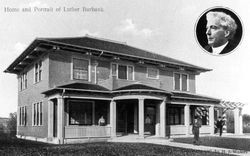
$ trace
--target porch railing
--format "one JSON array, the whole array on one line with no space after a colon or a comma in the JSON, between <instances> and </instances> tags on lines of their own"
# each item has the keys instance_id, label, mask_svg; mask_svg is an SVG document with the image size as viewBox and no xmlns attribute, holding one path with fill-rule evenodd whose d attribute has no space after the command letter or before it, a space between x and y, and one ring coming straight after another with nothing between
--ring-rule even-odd
<instances>
[{"instance_id":1,"label":"porch railing","mask_svg":"<svg viewBox=\"0 0 250 156\"><path fill-rule=\"evenodd\" d=\"M83 138L100 137L110 137L111 135L111 127L107 126L66 126L65 129L65 138Z\"/></svg>"}]
</instances>

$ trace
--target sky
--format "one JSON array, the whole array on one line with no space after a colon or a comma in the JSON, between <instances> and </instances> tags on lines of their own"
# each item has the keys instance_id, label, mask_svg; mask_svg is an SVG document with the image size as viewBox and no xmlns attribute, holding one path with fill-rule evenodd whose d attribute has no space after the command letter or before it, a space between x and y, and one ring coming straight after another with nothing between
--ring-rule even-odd
<instances>
[{"instance_id":1,"label":"sky","mask_svg":"<svg viewBox=\"0 0 250 156\"><path fill-rule=\"evenodd\" d=\"M17 75L2 72L23 52L23 51L29 44L37 38L46 37L81 37L87 34L92 36L125 42L129 45L154 52L163 55L213 70L209 72L202 73L196 77L196 93L234 102L241 102L247 104L243 109L243 114L250 114L250 98L248 90L250 87L250 73L248 67L250 67L250 44L246 41L250 41L250 17L250 3L246 0L208 0L204 1L198 0L125 0L56 0L0 0L0 109L0 117L8 117L9 113L17 111ZM224 56L213 56L203 51L196 40L195 33L195 26L198 19L206 10L218 6L229 8L237 14L241 21L243 26L243 37L237 49L231 54ZM97 9L99 11L87 11L89 7ZM24 13L23 8L31 8L31 11L27 10ZM41 8L48 8L47 11Z\"/></svg>"}]
</instances>

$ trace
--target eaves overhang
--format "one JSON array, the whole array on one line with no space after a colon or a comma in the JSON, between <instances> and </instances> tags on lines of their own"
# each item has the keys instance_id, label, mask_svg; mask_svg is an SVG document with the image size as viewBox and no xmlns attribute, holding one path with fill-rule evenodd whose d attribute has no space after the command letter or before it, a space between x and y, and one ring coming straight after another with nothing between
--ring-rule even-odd
<instances>
[{"instance_id":1,"label":"eaves overhang","mask_svg":"<svg viewBox=\"0 0 250 156\"><path fill-rule=\"evenodd\" d=\"M49 52L50 49L52 49L52 47L49 47L45 45L43 45L43 42L38 39L35 39L18 57L3 71L7 73L12 73L17 74L21 71L33 61L37 59L43 54Z\"/></svg>"},{"instance_id":2,"label":"eaves overhang","mask_svg":"<svg viewBox=\"0 0 250 156\"><path fill-rule=\"evenodd\" d=\"M151 58L140 56L133 55L122 53L115 51L110 51L96 48L92 47L83 46L70 44L65 43L56 41L52 41L44 38L45 39L40 39L42 38L38 39L52 45L56 45L63 49L65 48L66 49L68 48L72 50L77 50L78 52L82 52L82 50L89 50L93 52L94 53L98 53L99 56L103 55L112 56L117 56L118 59L122 58L134 60L138 62L139 63L141 62L146 63L150 63L159 65L159 67L172 67L179 70L183 70L186 68L192 70L197 71L198 74L202 72L212 71L212 69L205 68L190 64L182 61L183 63L171 61L164 61L152 58Z\"/></svg>"},{"instance_id":3,"label":"eaves overhang","mask_svg":"<svg viewBox=\"0 0 250 156\"><path fill-rule=\"evenodd\" d=\"M14 73L16 74L20 72L23 67L42 53L47 52L49 52L55 50L63 50L77 52L86 54L91 53L95 54L95 56L107 56L111 57L131 60L137 62L138 64L142 63L143 64L145 63L157 65L161 68L173 68L176 70L187 70L195 71L197 75L203 72L211 71L211 69L204 68L181 61L170 58L169 59L157 59L148 57L140 56L136 54L136 50L143 51L146 53L151 53L128 45L123 45L123 47L131 48L135 50L135 55L130 54L126 53L122 53L121 51L113 51L97 48L93 46L93 47L65 43L61 41L57 41L47 38L36 38L24 51L24 52L19 55L4 72L10 73ZM168 60L173 60L171 61L166 61ZM154 54L157 55L159 58L158 54Z\"/></svg>"}]
</instances>

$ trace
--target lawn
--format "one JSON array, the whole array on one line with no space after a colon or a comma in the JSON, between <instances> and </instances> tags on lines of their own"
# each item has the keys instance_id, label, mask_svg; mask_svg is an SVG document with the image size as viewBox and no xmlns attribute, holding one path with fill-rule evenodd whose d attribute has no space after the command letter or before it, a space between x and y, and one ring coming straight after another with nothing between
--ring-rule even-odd
<instances>
[{"instance_id":1,"label":"lawn","mask_svg":"<svg viewBox=\"0 0 250 156\"><path fill-rule=\"evenodd\" d=\"M244 138L232 138L220 137L213 136L209 136L205 137L200 137L201 143L200 145L216 147L225 148L234 149L239 150L250 151L250 139ZM191 137L187 138L176 138L172 141L176 142L192 144L193 142L193 138L189 138Z\"/></svg>"},{"instance_id":2,"label":"lawn","mask_svg":"<svg viewBox=\"0 0 250 156\"><path fill-rule=\"evenodd\" d=\"M13 156L11 155L28 156L44 156L42 155L51 156L64 155L71 156L75 155L94 156L115 156L120 155L125 156L129 155L134 156L166 156L164 155L177 156L224 156L228 154L223 154L210 152L200 151L188 149L178 148L161 145L148 144L138 143L110 143L106 142L100 143L86 143L82 144L60 145L53 145L44 143L40 143L32 141L22 140L21 139L2 137L0 140L0 155Z\"/></svg>"}]
</instances>

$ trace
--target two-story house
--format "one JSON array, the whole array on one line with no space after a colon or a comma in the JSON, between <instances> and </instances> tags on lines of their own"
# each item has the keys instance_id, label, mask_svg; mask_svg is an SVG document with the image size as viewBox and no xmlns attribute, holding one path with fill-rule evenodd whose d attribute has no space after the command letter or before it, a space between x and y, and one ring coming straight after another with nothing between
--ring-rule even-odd
<instances>
[{"instance_id":1,"label":"two-story house","mask_svg":"<svg viewBox=\"0 0 250 156\"><path fill-rule=\"evenodd\" d=\"M17 136L21 138L32 139L55 143L67 143L73 140L95 138L111 138L132 133L137 135L142 138L146 135L155 135L161 137L180 134L185 135L191 134L191 125L195 115L199 115L202 119L203 126L200 131L203 133L214 134L214 119L217 115L215 108L219 106L220 100L209 97L196 94L195 78L201 73L211 70L181 61L130 46L125 43L85 36L86 37L66 38L39 38L34 40L29 46L4 72L13 73L18 75L18 117ZM100 125L99 120L103 116L106 124Z\"/></svg>"}]
</instances>

